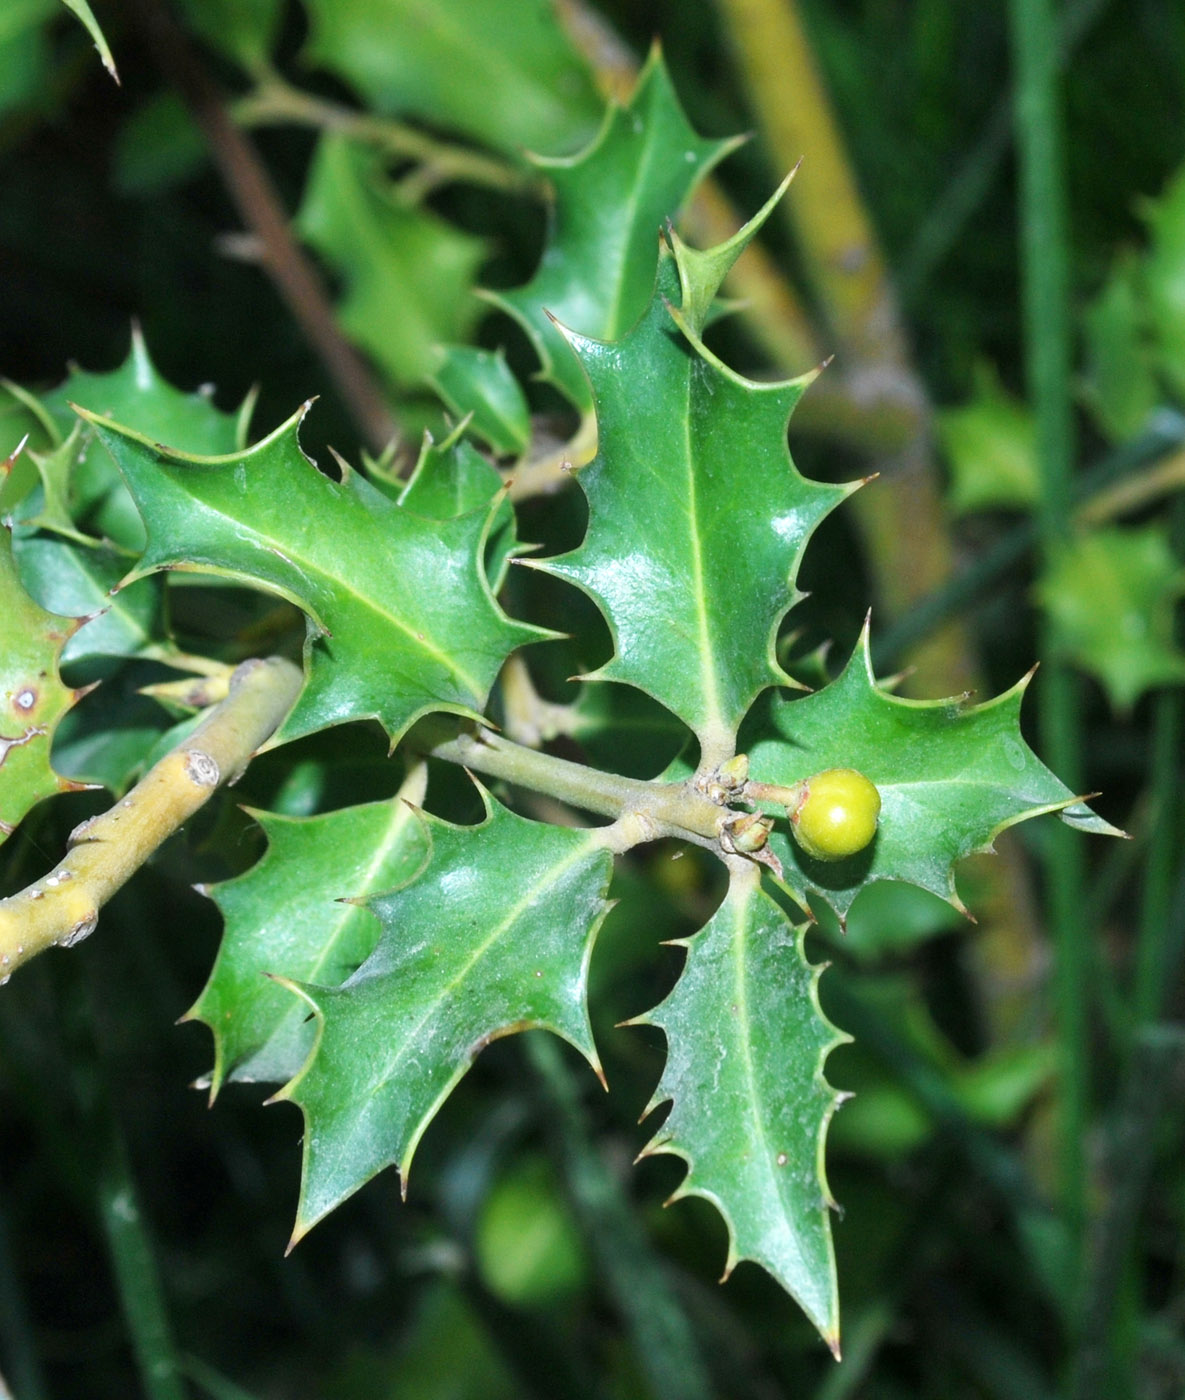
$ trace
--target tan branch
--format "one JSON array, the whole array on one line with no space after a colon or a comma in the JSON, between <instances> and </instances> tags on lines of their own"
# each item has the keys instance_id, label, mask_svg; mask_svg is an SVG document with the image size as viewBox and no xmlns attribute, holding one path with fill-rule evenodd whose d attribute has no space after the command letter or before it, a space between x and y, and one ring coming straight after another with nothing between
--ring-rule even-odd
<instances>
[{"instance_id":1,"label":"tan branch","mask_svg":"<svg viewBox=\"0 0 1185 1400\"><path fill-rule=\"evenodd\" d=\"M100 908L175 830L205 803L220 785L238 779L254 752L274 733L294 703L303 681L299 668L282 658L245 661L233 674L229 694L188 737L162 758L122 800L106 812L83 823L71 834L68 854L49 874L0 904L0 983L5 982L14 970L51 945L72 946L94 931Z\"/></svg>"}]
</instances>

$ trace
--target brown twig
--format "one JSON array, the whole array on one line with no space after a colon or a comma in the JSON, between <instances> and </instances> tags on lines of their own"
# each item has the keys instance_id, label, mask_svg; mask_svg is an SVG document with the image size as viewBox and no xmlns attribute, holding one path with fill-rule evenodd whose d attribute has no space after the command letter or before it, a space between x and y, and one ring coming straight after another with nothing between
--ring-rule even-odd
<instances>
[{"instance_id":1,"label":"brown twig","mask_svg":"<svg viewBox=\"0 0 1185 1400\"><path fill-rule=\"evenodd\" d=\"M287 215L271 180L251 142L231 119L222 93L163 0L133 0L147 44L167 79L177 88L206 139L213 159L242 220L260 241L263 267L324 367L370 450L380 453L398 432L397 423L374 376L339 329L329 298L316 271L290 231Z\"/></svg>"}]
</instances>

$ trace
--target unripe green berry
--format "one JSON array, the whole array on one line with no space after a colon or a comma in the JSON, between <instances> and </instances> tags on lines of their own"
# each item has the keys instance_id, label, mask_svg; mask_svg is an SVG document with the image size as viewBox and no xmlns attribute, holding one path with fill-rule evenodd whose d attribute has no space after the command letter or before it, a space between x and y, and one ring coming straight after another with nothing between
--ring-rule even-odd
<instances>
[{"instance_id":1,"label":"unripe green berry","mask_svg":"<svg viewBox=\"0 0 1185 1400\"><path fill-rule=\"evenodd\" d=\"M882 801L877 788L866 776L854 769L828 769L807 779L799 785L802 794L798 807L788 810L795 839L803 851L812 858L825 861L838 861L853 855L867 847L875 835Z\"/></svg>"}]
</instances>

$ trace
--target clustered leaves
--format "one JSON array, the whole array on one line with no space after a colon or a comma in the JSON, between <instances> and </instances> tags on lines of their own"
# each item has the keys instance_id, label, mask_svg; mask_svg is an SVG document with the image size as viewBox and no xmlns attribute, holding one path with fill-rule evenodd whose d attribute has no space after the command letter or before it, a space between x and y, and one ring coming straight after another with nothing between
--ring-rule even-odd
<instances>
[{"instance_id":1,"label":"clustered leaves","mask_svg":"<svg viewBox=\"0 0 1185 1400\"><path fill-rule=\"evenodd\" d=\"M54 728L77 696L57 678L70 625L50 615L23 594L77 582L61 606L76 614L108 607L72 660L150 657L200 671L169 637L164 598L194 573L231 580L296 605L306 617L305 687L279 741L375 717L408 757L404 790L393 800L299 817L253 812L268 844L258 865L210 891L227 923L209 984L189 1013L215 1034L212 1092L233 1077L282 1084L277 1094L302 1108L305 1158L294 1240L388 1164L408 1172L420 1138L473 1059L493 1038L542 1026L569 1040L599 1072L588 1013L588 974L615 851L679 830L725 863L729 889L719 910L688 940L675 990L638 1022L661 1027L668 1058L651 1107L672 1103L648 1149L677 1154L689 1165L678 1194L701 1194L720 1208L730 1235L726 1273L744 1258L760 1262L838 1346L837 1292L822 1144L838 1096L827 1086L822 1062L842 1037L822 1015L803 939L778 896L821 897L842 917L871 881L912 882L955 903L954 865L1005 827L1044 811L1088 829L1105 829L1025 746L1017 723L1024 682L992 702L902 701L876 685L865 639L842 675L817 692L795 699L774 644L796 596L796 577L815 528L854 487L806 480L786 446L787 420L812 375L784 383L752 383L727 368L702 341L720 281L773 204L724 247L699 254L661 230L697 180L732 144L695 136L656 55L628 107L611 110L593 144L576 157L539 162L555 193L552 232L537 275L497 301L527 329L541 369L581 415L596 413L597 455L578 475L590 522L579 548L528 563L590 595L609 626L614 652L567 714L572 726L613 742L613 708L595 697L608 686L634 688L664 705L667 724L690 732L661 785L634 785L609 828L532 821L483 789L484 821L459 827L425 811L424 747L409 730L423 715L457 716L452 733L479 734L499 671L525 645L552 636L509 615L496 595L522 547L500 474L464 434L516 460L529 450L524 394L499 355L428 343L465 330L468 314L424 308L426 328L393 375L429 378L457 414L473 416L441 444L426 441L415 472L403 482L387 463L322 472L298 444L304 409L253 446L206 402L182 423L176 393L155 381L139 343L125 369L66 390L79 403L80 425L65 431L60 398L29 402L48 441L15 509L24 558L0 538L0 587L12 619L0 647L6 715L35 684L34 706L19 733L5 720L2 816L7 828L61 783L47 763ZM822 769L855 768L872 780L883 802L871 843L839 861L812 860L790 837L785 813L762 786L787 788ZM339 188L347 184L367 238L403 215L348 146L325 144L302 219L308 237L346 258ZM349 26L315 6L313 51L325 60L349 46ZM462 283L476 252L458 243L454 261ZM390 293L354 284L349 307ZM441 117L466 129L464 100Z\"/></svg>"}]
</instances>

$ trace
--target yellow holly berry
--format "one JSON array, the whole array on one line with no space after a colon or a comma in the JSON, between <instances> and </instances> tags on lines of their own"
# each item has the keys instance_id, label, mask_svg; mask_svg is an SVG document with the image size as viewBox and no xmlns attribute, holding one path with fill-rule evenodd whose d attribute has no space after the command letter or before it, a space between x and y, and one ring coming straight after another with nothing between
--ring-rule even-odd
<instances>
[{"instance_id":1,"label":"yellow holly berry","mask_svg":"<svg viewBox=\"0 0 1185 1400\"><path fill-rule=\"evenodd\" d=\"M875 836L881 805L879 790L866 776L854 769L839 768L824 771L805 780L797 786L801 794L797 807L788 808L792 831L799 846L811 858L827 861L841 860L863 850Z\"/></svg>"}]
</instances>

